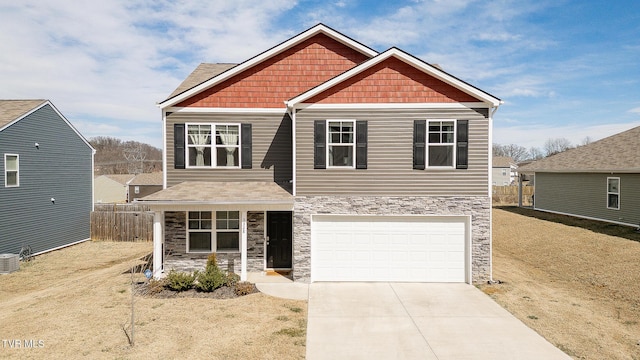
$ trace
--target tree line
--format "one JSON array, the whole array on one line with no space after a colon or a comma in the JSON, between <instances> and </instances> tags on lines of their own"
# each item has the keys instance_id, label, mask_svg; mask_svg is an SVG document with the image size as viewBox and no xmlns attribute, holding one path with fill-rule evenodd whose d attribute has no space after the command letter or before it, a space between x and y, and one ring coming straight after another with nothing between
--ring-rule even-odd
<instances>
[{"instance_id":1,"label":"tree line","mask_svg":"<svg viewBox=\"0 0 640 360\"><path fill-rule=\"evenodd\" d=\"M147 144L134 141L125 141L112 137L100 136L89 139L90 144L96 149L94 161L95 168L94 175L117 174L134 174L156 172L162 171L162 150Z\"/></svg>"},{"instance_id":2,"label":"tree line","mask_svg":"<svg viewBox=\"0 0 640 360\"><path fill-rule=\"evenodd\" d=\"M525 161L537 160L560 153L578 146L586 145L592 142L591 137L586 137L579 145L575 146L566 138L551 138L547 140L542 148L532 147L528 149L523 146L512 144L505 145L494 143L492 147L493 149L493 156L506 157L510 157L517 163Z\"/></svg>"}]
</instances>

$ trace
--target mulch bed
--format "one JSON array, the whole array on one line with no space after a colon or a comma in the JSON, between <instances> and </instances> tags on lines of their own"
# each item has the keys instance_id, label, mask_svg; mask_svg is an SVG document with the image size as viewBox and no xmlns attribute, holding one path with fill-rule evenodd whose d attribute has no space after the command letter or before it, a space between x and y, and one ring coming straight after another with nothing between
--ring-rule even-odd
<instances>
[{"instance_id":1,"label":"mulch bed","mask_svg":"<svg viewBox=\"0 0 640 360\"><path fill-rule=\"evenodd\" d=\"M204 292L193 289L179 292L170 290L166 288L159 289L150 287L148 282L142 282L135 285L136 294L144 297L164 299L175 298L200 298L223 299L231 299L239 297L244 295L238 295L233 287L223 286L211 292ZM253 285L252 291L245 295L259 292L259 290Z\"/></svg>"}]
</instances>

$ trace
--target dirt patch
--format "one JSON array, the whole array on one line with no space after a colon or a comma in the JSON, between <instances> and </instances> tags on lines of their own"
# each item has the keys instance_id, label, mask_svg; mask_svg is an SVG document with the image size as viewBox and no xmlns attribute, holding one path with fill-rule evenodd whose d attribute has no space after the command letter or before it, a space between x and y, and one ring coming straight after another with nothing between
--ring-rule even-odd
<instances>
[{"instance_id":1,"label":"dirt patch","mask_svg":"<svg viewBox=\"0 0 640 360\"><path fill-rule=\"evenodd\" d=\"M227 299L189 297L153 298L138 295L134 296L135 322L135 346L130 346L123 328L129 329L131 316L131 276L128 271L143 261L139 260L152 251L152 243L87 242L37 257L30 264L23 264L20 271L0 277L0 323L2 327L0 350L0 358L40 359L45 358L77 358L104 359L127 358L252 359L304 359L305 353L307 302L279 299L259 293ZM141 282L145 279L137 273L135 281Z\"/></svg>"},{"instance_id":2,"label":"dirt patch","mask_svg":"<svg viewBox=\"0 0 640 360\"><path fill-rule=\"evenodd\" d=\"M135 289L136 294L144 297L151 298L165 299L174 298L199 298L222 299L233 299L239 297L234 288L226 286L221 287L210 292L197 291L196 289L191 289L179 292L170 290L165 288L161 290L150 289L149 284L147 281L136 284ZM260 291L253 285L252 290L243 296L254 293L258 293Z\"/></svg>"},{"instance_id":3,"label":"dirt patch","mask_svg":"<svg viewBox=\"0 0 640 360\"><path fill-rule=\"evenodd\" d=\"M640 242L640 234L636 234L632 228L538 212L530 209L493 209L493 278L504 282L500 284L479 286L482 290L521 320L575 359L640 359Z\"/></svg>"}]
</instances>

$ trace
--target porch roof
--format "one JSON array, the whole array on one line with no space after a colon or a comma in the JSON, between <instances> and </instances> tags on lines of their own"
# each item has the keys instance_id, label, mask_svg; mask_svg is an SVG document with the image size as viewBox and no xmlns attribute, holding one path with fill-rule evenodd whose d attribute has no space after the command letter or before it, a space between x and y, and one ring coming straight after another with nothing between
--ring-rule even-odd
<instances>
[{"instance_id":1,"label":"porch roof","mask_svg":"<svg viewBox=\"0 0 640 360\"><path fill-rule=\"evenodd\" d=\"M294 197L288 192L274 182L212 182L186 181L137 200L137 202L154 207L181 206L224 205L246 205L267 206L272 205L293 207Z\"/></svg>"}]
</instances>

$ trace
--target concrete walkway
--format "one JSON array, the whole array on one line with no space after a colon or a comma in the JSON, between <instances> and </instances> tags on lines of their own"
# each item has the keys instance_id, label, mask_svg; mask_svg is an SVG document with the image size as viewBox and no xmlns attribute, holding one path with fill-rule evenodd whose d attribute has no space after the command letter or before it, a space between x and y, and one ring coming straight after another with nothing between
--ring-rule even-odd
<instances>
[{"instance_id":1,"label":"concrete walkway","mask_svg":"<svg viewBox=\"0 0 640 360\"><path fill-rule=\"evenodd\" d=\"M309 286L309 294L306 358L310 360L327 359L427 359L450 360L472 359L476 360L525 359L571 359L476 288L467 284L385 283L314 283Z\"/></svg>"}]
</instances>

